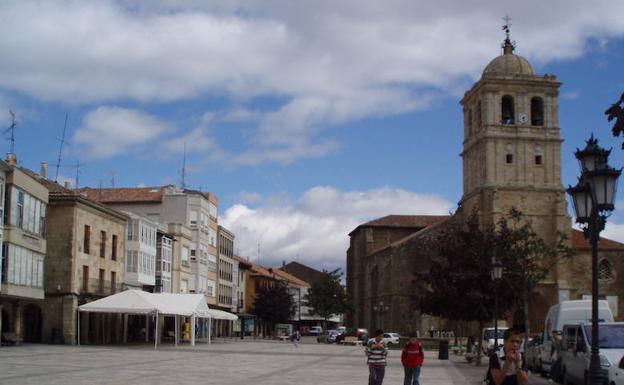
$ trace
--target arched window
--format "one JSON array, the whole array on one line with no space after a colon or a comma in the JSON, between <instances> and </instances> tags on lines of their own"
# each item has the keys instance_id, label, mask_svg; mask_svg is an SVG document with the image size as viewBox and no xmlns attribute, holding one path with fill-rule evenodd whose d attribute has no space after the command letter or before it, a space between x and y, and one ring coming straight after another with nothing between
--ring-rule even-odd
<instances>
[{"instance_id":1,"label":"arched window","mask_svg":"<svg viewBox=\"0 0 624 385\"><path fill-rule=\"evenodd\" d=\"M537 143L534 147L535 165L542 165L543 163L543 154L542 147L538 144Z\"/></svg>"},{"instance_id":2,"label":"arched window","mask_svg":"<svg viewBox=\"0 0 624 385\"><path fill-rule=\"evenodd\" d=\"M602 259L599 263L599 271L598 276L600 281L607 282L612 281L614 277L613 274L613 270L611 265L609 261L605 259Z\"/></svg>"},{"instance_id":3,"label":"arched window","mask_svg":"<svg viewBox=\"0 0 624 385\"><path fill-rule=\"evenodd\" d=\"M514 101L513 97L509 95L505 95L502 99L501 104L501 124L514 124Z\"/></svg>"},{"instance_id":4,"label":"arched window","mask_svg":"<svg viewBox=\"0 0 624 385\"><path fill-rule=\"evenodd\" d=\"M541 126L544 124L543 113L543 102L542 98L538 97L533 97L531 100L531 124L534 126Z\"/></svg>"}]
</instances>

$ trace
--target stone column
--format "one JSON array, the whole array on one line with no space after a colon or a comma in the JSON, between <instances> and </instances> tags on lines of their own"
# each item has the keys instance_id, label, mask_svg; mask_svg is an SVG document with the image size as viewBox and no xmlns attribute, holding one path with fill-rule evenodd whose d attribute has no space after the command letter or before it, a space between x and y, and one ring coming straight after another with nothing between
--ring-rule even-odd
<instances>
[{"instance_id":1,"label":"stone column","mask_svg":"<svg viewBox=\"0 0 624 385\"><path fill-rule=\"evenodd\" d=\"M21 315L22 308L21 303L17 302L13 304L13 326L15 335L17 339L17 343L18 345L23 338L22 331L22 313Z\"/></svg>"}]
</instances>

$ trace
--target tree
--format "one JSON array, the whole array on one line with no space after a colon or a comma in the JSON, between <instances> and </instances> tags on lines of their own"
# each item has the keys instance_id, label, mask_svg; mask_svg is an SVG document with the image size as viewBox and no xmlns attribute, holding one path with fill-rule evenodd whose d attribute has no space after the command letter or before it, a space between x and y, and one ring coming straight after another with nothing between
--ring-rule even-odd
<instances>
[{"instance_id":1,"label":"tree","mask_svg":"<svg viewBox=\"0 0 624 385\"><path fill-rule=\"evenodd\" d=\"M483 329L483 324L493 318L494 300L494 285L490 276L492 251L496 243L496 234L493 228L481 228L475 212L469 217L465 226L453 225L432 241L429 247L432 252L429 258L429 270L421 276L421 284L418 304L422 312L452 320L465 321L475 321L479 323L479 329ZM504 288L498 291L498 302L499 314L504 314L509 308L512 302L509 291ZM480 364L481 341L479 337L477 365Z\"/></svg>"},{"instance_id":2,"label":"tree","mask_svg":"<svg viewBox=\"0 0 624 385\"><path fill-rule=\"evenodd\" d=\"M295 310L295 302L285 283L279 281L275 281L267 287L259 287L256 291L256 295L254 300L252 313L265 322L272 332L276 324L291 320ZM263 330L263 336L266 336L266 326Z\"/></svg>"},{"instance_id":3,"label":"tree","mask_svg":"<svg viewBox=\"0 0 624 385\"><path fill-rule=\"evenodd\" d=\"M621 106L624 105L624 92L618 101L610 106L605 112L607 116L609 122L615 119L614 126L613 124L612 131L613 135L617 137L620 135L624 136L624 108ZM624 149L624 142L622 145L622 149Z\"/></svg>"},{"instance_id":4,"label":"tree","mask_svg":"<svg viewBox=\"0 0 624 385\"><path fill-rule=\"evenodd\" d=\"M339 268L330 272L323 270L322 275L312 283L311 287L305 297L308 306L312 309L308 312L312 315L317 314L323 318L323 330L327 330L326 327L327 320L333 315L342 314L347 310L347 303L344 289L341 284L341 278L343 274Z\"/></svg>"},{"instance_id":5,"label":"tree","mask_svg":"<svg viewBox=\"0 0 624 385\"><path fill-rule=\"evenodd\" d=\"M524 326L525 333L530 333L531 328L529 317L530 298L539 282L543 281L557 262L563 258L569 258L573 255L572 251L566 244L566 236L558 233L557 242L553 245L547 244L535 231L530 222L526 221L522 212L512 208L506 217L501 219L498 226L496 252L505 269L504 278L502 285L506 285L508 290L514 293L512 297L515 306L521 315L520 319L515 319L514 324Z\"/></svg>"}]
</instances>

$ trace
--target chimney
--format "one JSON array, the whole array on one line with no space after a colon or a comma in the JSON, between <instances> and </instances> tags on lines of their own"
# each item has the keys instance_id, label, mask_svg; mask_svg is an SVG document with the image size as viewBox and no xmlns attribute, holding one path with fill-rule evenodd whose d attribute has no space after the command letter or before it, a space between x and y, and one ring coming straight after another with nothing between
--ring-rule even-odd
<instances>
[{"instance_id":1,"label":"chimney","mask_svg":"<svg viewBox=\"0 0 624 385\"><path fill-rule=\"evenodd\" d=\"M71 189L71 185L70 181L65 181L64 183L64 187L67 189Z\"/></svg>"},{"instance_id":2,"label":"chimney","mask_svg":"<svg viewBox=\"0 0 624 385\"><path fill-rule=\"evenodd\" d=\"M48 179L48 164L45 162L41 162L40 172L40 176L45 179Z\"/></svg>"},{"instance_id":3,"label":"chimney","mask_svg":"<svg viewBox=\"0 0 624 385\"><path fill-rule=\"evenodd\" d=\"M6 162L11 166L15 167L17 164L17 160L14 154L12 153L7 153Z\"/></svg>"}]
</instances>

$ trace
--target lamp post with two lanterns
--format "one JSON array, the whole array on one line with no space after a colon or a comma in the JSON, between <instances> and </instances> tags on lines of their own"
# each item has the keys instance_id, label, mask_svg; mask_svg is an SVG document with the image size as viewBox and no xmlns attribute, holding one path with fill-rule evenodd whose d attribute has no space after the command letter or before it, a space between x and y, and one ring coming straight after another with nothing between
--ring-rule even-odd
<instances>
[{"instance_id":1,"label":"lamp post with two lanterns","mask_svg":"<svg viewBox=\"0 0 624 385\"><path fill-rule=\"evenodd\" d=\"M576 149L575 156L579 160L581 168L581 175L576 186L566 189L572 198L577 222L581 225L585 238L590 242L592 251L592 325L591 352L589 374L589 383L593 385L602 385L605 380L605 375L601 369L599 356L598 309L598 298L599 294L598 279L598 258L597 254L599 237L600 232L605 228L606 219L614 209L614 205L617 181L622 171L608 166L608 159L610 151L599 146L597 140L592 135L583 150Z\"/></svg>"}]
</instances>

